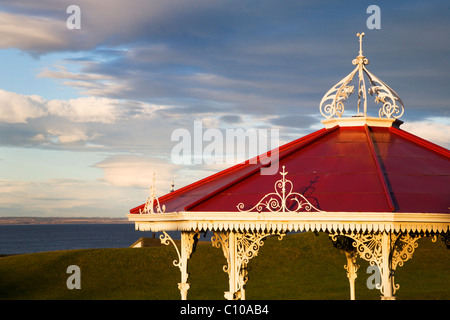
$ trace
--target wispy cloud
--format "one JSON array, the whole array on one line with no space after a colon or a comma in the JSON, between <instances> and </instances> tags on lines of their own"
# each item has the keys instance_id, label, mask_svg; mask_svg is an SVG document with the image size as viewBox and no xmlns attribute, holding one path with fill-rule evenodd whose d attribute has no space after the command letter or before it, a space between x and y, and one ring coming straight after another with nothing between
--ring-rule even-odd
<instances>
[{"instance_id":1,"label":"wispy cloud","mask_svg":"<svg viewBox=\"0 0 450 320\"><path fill-rule=\"evenodd\" d=\"M400 127L407 131L420 137L430 141L443 147L450 149L450 117L446 118L434 119L425 119L421 121L413 121L405 123Z\"/></svg>"},{"instance_id":2,"label":"wispy cloud","mask_svg":"<svg viewBox=\"0 0 450 320\"><path fill-rule=\"evenodd\" d=\"M58 206L67 214L90 212L106 207L109 187L118 199L133 198L127 206L135 204L131 191L146 189L156 170L162 192L168 190L171 179L176 179L176 188L221 168L204 166L178 167L170 162L171 132L177 128L192 129L194 120L202 120L206 128L248 127L279 128L281 139L292 140L321 126L318 105L324 93L353 68L351 61L358 52L356 32L365 31L364 52L370 60L369 69L389 85L401 96L406 108L402 128L440 145L448 146L450 92L446 88L450 75L446 69L450 45L441 31L449 29L447 1L399 1L380 4L382 15L381 30L366 30L366 2L351 3L291 1L218 0L143 0L75 1L81 9L81 30L68 30L66 24L68 3L60 0L28 0L0 1L0 49L17 49L43 64L35 73L35 81L55 82L74 93L71 97L56 99L27 87L29 79L18 73L7 75L17 83L22 83L28 94L0 89L0 148L18 148L95 153L103 160L91 161L89 168L102 173L102 179L75 179L80 170L88 170L81 164L67 172L66 182L58 178L30 182L21 177L2 180L2 190L11 190L0 198L0 205L10 208L20 206L23 213L35 207L56 215ZM29 197L37 187L42 194L33 198L28 207L19 199ZM3 169L12 164L6 151L1 154ZM71 162L61 157L59 167L70 168ZM4 63L20 63L20 56L13 61ZM51 202L52 194L61 200Z\"/></svg>"}]
</instances>

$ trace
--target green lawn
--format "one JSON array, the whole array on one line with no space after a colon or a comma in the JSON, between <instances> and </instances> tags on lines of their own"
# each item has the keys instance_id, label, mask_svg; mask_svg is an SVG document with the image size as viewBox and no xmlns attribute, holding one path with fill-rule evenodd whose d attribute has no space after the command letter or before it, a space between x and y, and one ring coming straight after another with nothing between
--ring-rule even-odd
<instances>
[{"instance_id":1,"label":"green lawn","mask_svg":"<svg viewBox=\"0 0 450 320\"><path fill-rule=\"evenodd\" d=\"M180 299L177 283L181 280L179 270L172 262L177 258L174 247L158 246L147 248L92 249L48 252L4 257L0 259L0 299ZM246 294L248 299L349 299L349 287L344 266L346 262L345 255L333 247L327 235L322 233L317 236L312 233L287 235L281 242L276 238L268 238L257 256L249 262L250 271ZM421 299L450 299L450 252L441 241L432 244L430 237L418 240L419 245L414 254L413 259L398 268L395 278L400 287L396 295L398 300ZM189 299L213 299L222 300L224 291L228 289L228 276L222 269L226 261L221 250L210 245L199 245L189 261L190 282ZM358 258L360 267L356 281L356 299L379 299L380 295L379 290L370 290L365 286L369 274L365 274L368 263ZM78 265L81 270L81 289L68 290L66 280L70 275L65 272L69 265Z\"/></svg>"}]
</instances>

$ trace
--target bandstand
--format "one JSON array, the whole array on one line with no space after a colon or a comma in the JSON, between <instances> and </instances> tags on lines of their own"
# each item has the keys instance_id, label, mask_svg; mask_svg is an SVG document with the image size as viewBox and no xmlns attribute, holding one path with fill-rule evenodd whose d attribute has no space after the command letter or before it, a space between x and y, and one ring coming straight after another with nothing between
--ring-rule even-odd
<instances>
[{"instance_id":1,"label":"bandstand","mask_svg":"<svg viewBox=\"0 0 450 320\"><path fill-rule=\"evenodd\" d=\"M329 234L330 243L343 252L347 259L346 269L350 287L350 298L355 299L355 279L358 271L357 258L367 260L371 266L377 266L381 276L381 299L393 299L399 286L394 280L395 270L412 258L421 237L430 236L435 240L441 238L450 249L450 151L400 129L404 105L397 93L367 69L369 62L362 52L362 34L359 34L359 55L353 60L354 70L326 93L319 106L323 119L324 128L271 151L278 153L278 175L260 175L261 168L270 165L264 159L266 153L157 198L153 187L146 203L130 210L128 219L135 222L136 230L162 232L161 242L175 246L179 259L173 262L181 271L181 280L178 284L182 299L187 299L189 287L188 276L188 261L202 232L213 232L212 245L223 250L227 263L224 268L229 278L229 289L224 296L228 299L245 299L245 286L247 279L247 263L257 255L267 236L278 236L281 241L287 232L324 232ZM357 97L356 113L349 117L344 117L344 104L356 90ZM379 116L368 116L368 95L374 96ZM166 231L181 231L181 246L177 247ZM357 75L357 86L350 85Z\"/></svg>"}]
</instances>

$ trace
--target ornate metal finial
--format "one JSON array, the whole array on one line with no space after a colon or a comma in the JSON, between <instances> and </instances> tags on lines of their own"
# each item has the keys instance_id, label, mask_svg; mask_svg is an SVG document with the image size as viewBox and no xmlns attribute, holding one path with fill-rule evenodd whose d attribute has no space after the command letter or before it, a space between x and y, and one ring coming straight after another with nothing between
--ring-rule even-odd
<instances>
[{"instance_id":1,"label":"ornate metal finial","mask_svg":"<svg viewBox=\"0 0 450 320\"><path fill-rule=\"evenodd\" d=\"M174 192L174 186L175 188L174 180L172 180L171 187L171 191L169 192Z\"/></svg>"},{"instance_id":2,"label":"ornate metal finial","mask_svg":"<svg viewBox=\"0 0 450 320\"><path fill-rule=\"evenodd\" d=\"M397 93L370 72L365 66L369 64L369 60L363 56L362 45L362 41L365 33L356 33L359 38L359 55L351 62L356 66L354 70L329 90L322 99L319 106L321 114L328 119L335 117L342 117L344 110L344 103L347 99L354 91L354 86L350 85L353 78L358 71L358 90L357 116L367 116L367 92L371 95L376 95L375 100L376 103L382 103L379 113L379 117L392 118L398 119L403 115L404 109L403 103ZM366 88L364 74L366 75L369 81L372 86L367 91ZM360 112L361 103L362 101L363 111Z\"/></svg>"},{"instance_id":3,"label":"ornate metal finial","mask_svg":"<svg viewBox=\"0 0 450 320\"><path fill-rule=\"evenodd\" d=\"M153 177L153 183L151 187L150 188L149 197L148 197L145 205L143 210L140 209L139 212L141 214L145 214L164 213L165 211L165 207L164 205L161 207L159 200L156 196L156 191L155 182L156 178L154 172Z\"/></svg>"},{"instance_id":4,"label":"ornate metal finial","mask_svg":"<svg viewBox=\"0 0 450 320\"><path fill-rule=\"evenodd\" d=\"M365 34L364 32L362 33L357 33L357 37L359 37L360 48L359 52L359 56L363 56L362 51L362 39L363 41L362 37L363 38Z\"/></svg>"},{"instance_id":5,"label":"ornate metal finial","mask_svg":"<svg viewBox=\"0 0 450 320\"><path fill-rule=\"evenodd\" d=\"M293 183L285 178L288 172L285 171L285 166L282 166L283 170L279 173L283 177L275 182L275 192L266 194L255 206L247 210L243 210L245 206L242 202L237 205L237 209L242 212L249 212L253 211L262 212L265 208L270 212L280 212L284 213L288 212L315 211L322 211L315 207L301 194L293 191Z\"/></svg>"}]
</instances>

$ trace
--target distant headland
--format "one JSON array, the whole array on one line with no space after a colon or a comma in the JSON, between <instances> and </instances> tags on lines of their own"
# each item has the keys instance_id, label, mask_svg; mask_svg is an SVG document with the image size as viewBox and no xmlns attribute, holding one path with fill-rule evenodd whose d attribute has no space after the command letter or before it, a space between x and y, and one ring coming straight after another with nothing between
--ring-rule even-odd
<instances>
[{"instance_id":1,"label":"distant headland","mask_svg":"<svg viewBox=\"0 0 450 320\"><path fill-rule=\"evenodd\" d=\"M46 224L107 224L128 223L132 223L126 218L93 217L0 217L0 225L23 225Z\"/></svg>"}]
</instances>

